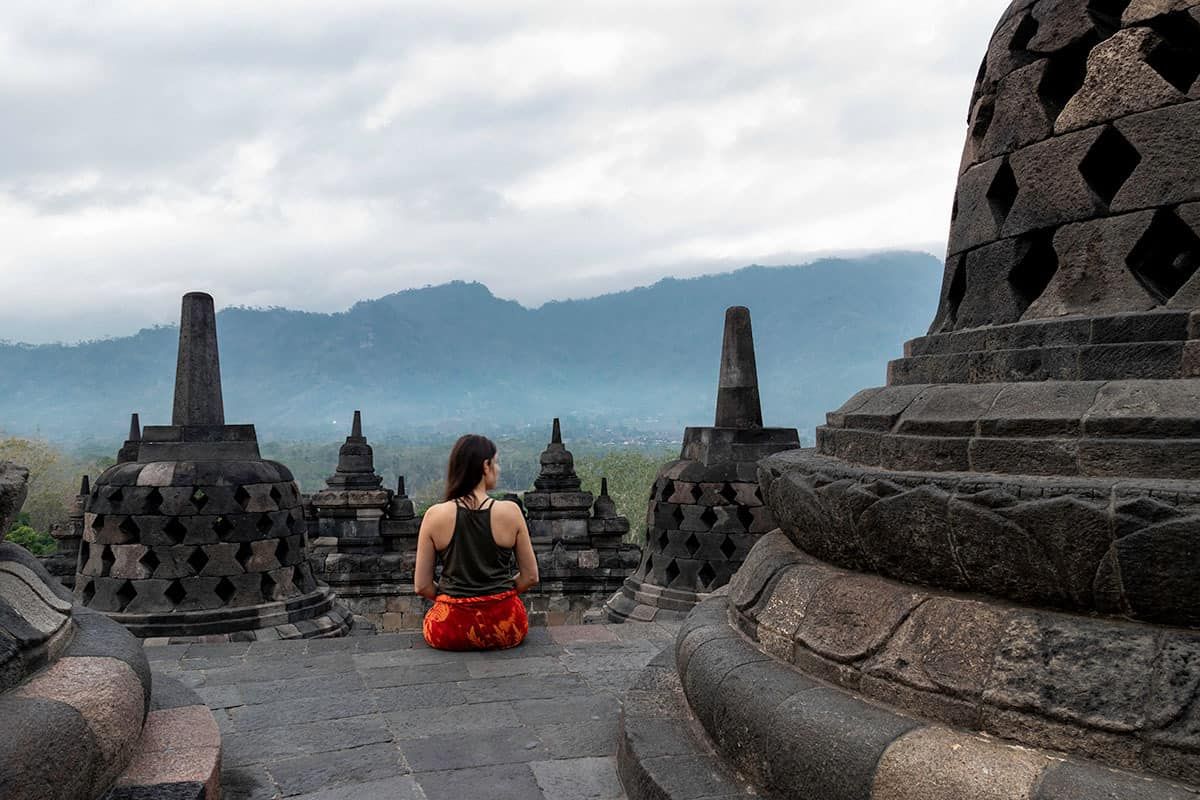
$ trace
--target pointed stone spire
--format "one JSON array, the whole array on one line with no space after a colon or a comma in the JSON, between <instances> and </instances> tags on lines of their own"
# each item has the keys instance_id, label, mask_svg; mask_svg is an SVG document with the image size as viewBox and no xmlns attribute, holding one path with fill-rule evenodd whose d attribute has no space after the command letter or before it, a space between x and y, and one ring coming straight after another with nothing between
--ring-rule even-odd
<instances>
[{"instance_id":1,"label":"pointed stone spire","mask_svg":"<svg viewBox=\"0 0 1200 800\"><path fill-rule=\"evenodd\" d=\"M762 428L762 418L750 313L748 307L735 306L727 309L725 323L720 369L715 426L719 428L752 429Z\"/></svg>"},{"instance_id":2,"label":"pointed stone spire","mask_svg":"<svg viewBox=\"0 0 1200 800\"><path fill-rule=\"evenodd\" d=\"M131 414L130 427L128 438L119 450L117 459L118 463L129 463L137 461L139 456L140 446L142 439L142 430L138 413Z\"/></svg>"},{"instance_id":3,"label":"pointed stone spire","mask_svg":"<svg viewBox=\"0 0 1200 800\"><path fill-rule=\"evenodd\" d=\"M399 498L407 498L405 480L405 476L401 474L398 478L398 482L396 492L396 496Z\"/></svg>"},{"instance_id":4,"label":"pointed stone spire","mask_svg":"<svg viewBox=\"0 0 1200 800\"><path fill-rule=\"evenodd\" d=\"M592 516L597 519L614 519L618 517L618 511L615 503L609 495L608 490L607 478L602 476L600 492L594 503Z\"/></svg>"},{"instance_id":5,"label":"pointed stone spire","mask_svg":"<svg viewBox=\"0 0 1200 800\"><path fill-rule=\"evenodd\" d=\"M89 476L85 474L82 477L79 493L80 496L87 496L91 493Z\"/></svg>"},{"instance_id":6,"label":"pointed stone spire","mask_svg":"<svg viewBox=\"0 0 1200 800\"><path fill-rule=\"evenodd\" d=\"M554 417L551 441L539 457L540 471L535 483L535 489L542 491L579 491L581 482L574 470L573 455L564 447L559 419Z\"/></svg>"},{"instance_id":7,"label":"pointed stone spire","mask_svg":"<svg viewBox=\"0 0 1200 800\"><path fill-rule=\"evenodd\" d=\"M363 435L361 411L356 410L354 414L351 433L339 451L339 461L336 473L325 481L330 489L378 489L382 484L382 477L376 474L373 458L373 449Z\"/></svg>"},{"instance_id":8,"label":"pointed stone spire","mask_svg":"<svg viewBox=\"0 0 1200 800\"><path fill-rule=\"evenodd\" d=\"M198 291L183 296L181 316L173 417L173 426L221 426L225 425L219 361L214 301L210 295Z\"/></svg>"}]
</instances>

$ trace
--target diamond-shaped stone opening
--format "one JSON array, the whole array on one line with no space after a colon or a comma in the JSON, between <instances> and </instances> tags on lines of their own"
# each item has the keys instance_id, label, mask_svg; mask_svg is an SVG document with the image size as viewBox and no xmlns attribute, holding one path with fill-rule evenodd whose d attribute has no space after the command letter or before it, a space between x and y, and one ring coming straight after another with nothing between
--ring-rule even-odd
<instances>
[{"instance_id":1,"label":"diamond-shaped stone opening","mask_svg":"<svg viewBox=\"0 0 1200 800\"><path fill-rule=\"evenodd\" d=\"M139 536L141 530L132 517L126 517L119 526L119 530L131 537L135 538Z\"/></svg>"},{"instance_id":2,"label":"diamond-shaped stone opening","mask_svg":"<svg viewBox=\"0 0 1200 800\"><path fill-rule=\"evenodd\" d=\"M731 504L735 503L737 496L737 489L730 483L725 483L720 493L727 503Z\"/></svg>"},{"instance_id":3,"label":"diamond-shaped stone opening","mask_svg":"<svg viewBox=\"0 0 1200 800\"><path fill-rule=\"evenodd\" d=\"M281 503L283 498L282 494L277 487L272 487L269 494L270 497L276 505L278 507Z\"/></svg>"},{"instance_id":4,"label":"diamond-shaped stone opening","mask_svg":"<svg viewBox=\"0 0 1200 800\"><path fill-rule=\"evenodd\" d=\"M175 606L180 605L186 597L187 593L180 581L174 579L166 590L164 594L169 601Z\"/></svg>"},{"instance_id":5,"label":"diamond-shaped stone opening","mask_svg":"<svg viewBox=\"0 0 1200 800\"><path fill-rule=\"evenodd\" d=\"M301 520L289 511L286 518L286 527L289 532L295 534L301 533Z\"/></svg>"},{"instance_id":6,"label":"diamond-shaped stone opening","mask_svg":"<svg viewBox=\"0 0 1200 800\"><path fill-rule=\"evenodd\" d=\"M82 572L82 568L90 561L90 544L85 540L81 540L78 556L78 563L77 572Z\"/></svg>"},{"instance_id":7,"label":"diamond-shaped stone opening","mask_svg":"<svg viewBox=\"0 0 1200 800\"><path fill-rule=\"evenodd\" d=\"M105 515L101 514L96 514L94 518L91 526L94 531L100 531L105 526Z\"/></svg>"},{"instance_id":8,"label":"diamond-shaped stone opening","mask_svg":"<svg viewBox=\"0 0 1200 800\"><path fill-rule=\"evenodd\" d=\"M719 549L725 557L727 559L731 559L738 549L731 537L726 536L722 542Z\"/></svg>"},{"instance_id":9,"label":"diamond-shaped stone opening","mask_svg":"<svg viewBox=\"0 0 1200 800\"><path fill-rule=\"evenodd\" d=\"M672 514L672 516L677 526L683 522L685 515L683 510L681 506L677 506Z\"/></svg>"},{"instance_id":10,"label":"diamond-shaped stone opening","mask_svg":"<svg viewBox=\"0 0 1200 800\"><path fill-rule=\"evenodd\" d=\"M124 498L123 491L119 486L111 490L107 495L107 500L111 503L116 504L122 502Z\"/></svg>"},{"instance_id":11,"label":"diamond-shaped stone opening","mask_svg":"<svg viewBox=\"0 0 1200 800\"><path fill-rule=\"evenodd\" d=\"M1085 40L1061 50L1052 55L1037 89L1038 97L1050 119L1056 119L1062 111L1083 85L1086 75L1086 62L1093 42Z\"/></svg>"},{"instance_id":12,"label":"diamond-shaped stone opening","mask_svg":"<svg viewBox=\"0 0 1200 800\"><path fill-rule=\"evenodd\" d=\"M287 563L289 557L290 549L287 539L282 538L278 540L276 551L276 559L281 565Z\"/></svg>"},{"instance_id":13,"label":"diamond-shaped stone opening","mask_svg":"<svg viewBox=\"0 0 1200 800\"><path fill-rule=\"evenodd\" d=\"M249 542L242 542L239 547L236 554L236 558L239 564L245 569L253 556L253 549Z\"/></svg>"},{"instance_id":14,"label":"diamond-shaped stone opening","mask_svg":"<svg viewBox=\"0 0 1200 800\"><path fill-rule=\"evenodd\" d=\"M223 605L228 605L233 599L236 594L236 588L234 584L226 578L223 577L218 583L214 590L217 597L221 600Z\"/></svg>"},{"instance_id":15,"label":"diamond-shaped stone opening","mask_svg":"<svg viewBox=\"0 0 1200 800\"><path fill-rule=\"evenodd\" d=\"M101 572L101 576L108 576L111 572L112 567L115 562L115 557L110 546L104 545L101 555L101 561L102 567Z\"/></svg>"},{"instance_id":16,"label":"diamond-shaped stone opening","mask_svg":"<svg viewBox=\"0 0 1200 800\"><path fill-rule=\"evenodd\" d=\"M162 507L164 500L163 496L158 488L152 488L145 498L145 505L148 513L157 513Z\"/></svg>"},{"instance_id":17,"label":"diamond-shaped stone opening","mask_svg":"<svg viewBox=\"0 0 1200 800\"><path fill-rule=\"evenodd\" d=\"M117 591L116 596L118 603L118 610L123 612L138 595L131 581L126 580Z\"/></svg>"},{"instance_id":18,"label":"diamond-shaped stone opening","mask_svg":"<svg viewBox=\"0 0 1200 800\"><path fill-rule=\"evenodd\" d=\"M761 491L761 487L756 486L754 492L754 497L759 504L763 503L764 499Z\"/></svg>"},{"instance_id":19,"label":"diamond-shaped stone opening","mask_svg":"<svg viewBox=\"0 0 1200 800\"><path fill-rule=\"evenodd\" d=\"M93 580L88 580L84 586L81 594L82 604L85 606L89 606L92 602L95 596L95 585Z\"/></svg>"},{"instance_id":20,"label":"diamond-shaped stone opening","mask_svg":"<svg viewBox=\"0 0 1200 800\"><path fill-rule=\"evenodd\" d=\"M1192 86L1200 75L1200 24L1186 10L1158 18L1151 23L1151 27L1158 33L1159 39L1152 47L1146 58L1146 63L1181 93L1188 94Z\"/></svg>"},{"instance_id":21,"label":"diamond-shaped stone opening","mask_svg":"<svg viewBox=\"0 0 1200 800\"><path fill-rule=\"evenodd\" d=\"M262 595L265 599L270 600L276 599L277 583L269 573L263 573L260 586Z\"/></svg>"},{"instance_id":22,"label":"diamond-shaped stone opening","mask_svg":"<svg viewBox=\"0 0 1200 800\"><path fill-rule=\"evenodd\" d=\"M1014 32L1009 44L1010 51L1025 51L1038 31L1040 26L1037 20L1031 12L1027 12L1023 17Z\"/></svg>"},{"instance_id":23,"label":"diamond-shaped stone opening","mask_svg":"<svg viewBox=\"0 0 1200 800\"><path fill-rule=\"evenodd\" d=\"M139 562L148 572L152 576L159 566L161 562L154 550L150 549L139 559Z\"/></svg>"},{"instance_id":24,"label":"diamond-shaped stone opening","mask_svg":"<svg viewBox=\"0 0 1200 800\"><path fill-rule=\"evenodd\" d=\"M220 516L213 522L213 530L217 533L218 537L223 538L229 535L234 529L234 525L231 520L224 516Z\"/></svg>"},{"instance_id":25,"label":"diamond-shaped stone opening","mask_svg":"<svg viewBox=\"0 0 1200 800\"><path fill-rule=\"evenodd\" d=\"M1079 166L1079 170L1092 192L1107 206L1111 204L1113 199L1135 170L1142 157L1133 146L1113 126L1107 126L1088 151Z\"/></svg>"},{"instance_id":26,"label":"diamond-shaped stone opening","mask_svg":"<svg viewBox=\"0 0 1200 800\"><path fill-rule=\"evenodd\" d=\"M273 521L268 513L263 513L256 522L256 529L264 536L270 532L274 525Z\"/></svg>"},{"instance_id":27,"label":"diamond-shaped stone opening","mask_svg":"<svg viewBox=\"0 0 1200 800\"><path fill-rule=\"evenodd\" d=\"M1101 40L1109 38L1119 30L1124 12L1130 4L1131 0L1090 0L1087 5L1087 13L1093 24L1098 36Z\"/></svg>"},{"instance_id":28,"label":"diamond-shaped stone opening","mask_svg":"<svg viewBox=\"0 0 1200 800\"><path fill-rule=\"evenodd\" d=\"M691 495L694 502L698 502L704 493L702 489L699 484L694 484L691 490Z\"/></svg>"},{"instance_id":29,"label":"diamond-shaped stone opening","mask_svg":"<svg viewBox=\"0 0 1200 800\"><path fill-rule=\"evenodd\" d=\"M680 575L681 571L674 559L667 566L664 572L666 578L669 585L674 583Z\"/></svg>"},{"instance_id":30,"label":"diamond-shaped stone opening","mask_svg":"<svg viewBox=\"0 0 1200 800\"><path fill-rule=\"evenodd\" d=\"M198 488L192 493L189 499L196 509L197 511L201 511L207 504L210 498L202 489Z\"/></svg>"},{"instance_id":31,"label":"diamond-shaped stone opening","mask_svg":"<svg viewBox=\"0 0 1200 800\"><path fill-rule=\"evenodd\" d=\"M302 569L301 565L296 565L293 569L293 584L303 592L307 592L311 589L308 584L309 578L306 572Z\"/></svg>"},{"instance_id":32,"label":"diamond-shaped stone opening","mask_svg":"<svg viewBox=\"0 0 1200 800\"><path fill-rule=\"evenodd\" d=\"M244 510L251 498L251 494L243 486L239 486L234 494L234 501Z\"/></svg>"},{"instance_id":33,"label":"diamond-shaped stone opening","mask_svg":"<svg viewBox=\"0 0 1200 800\"><path fill-rule=\"evenodd\" d=\"M697 536L694 533L689 535L684 544L690 556L695 556L696 552L700 549L701 543Z\"/></svg>"},{"instance_id":34,"label":"diamond-shaped stone opening","mask_svg":"<svg viewBox=\"0 0 1200 800\"><path fill-rule=\"evenodd\" d=\"M740 523L745 530L749 531L750 528L754 521L754 515L750 508L744 506L740 506L737 511L737 515Z\"/></svg>"},{"instance_id":35,"label":"diamond-shaped stone opening","mask_svg":"<svg viewBox=\"0 0 1200 800\"><path fill-rule=\"evenodd\" d=\"M668 532L664 529L660 534L658 540L659 545L661 550L665 550L669 546L670 542L670 538Z\"/></svg>"},{"instance_id":36,"label":"diamond-shaped stone opening","mask_svg":"<svg viewBox=\"0 0 1200 800\"><path fill-rule=\"evenodd\" d=\"M209 562L209 558L202 548L195 548L187 559L187 563L197 575L201 574L203 570Z\"/></svg>"},{"instance_id":37,"label":"diamond-shaped stone opening","mask_svg":"<svg viewBox=\"0 0 1200 800\"><path fill-rule=\"evenodd\" d=\"M714 509L708 506L702 513L699 520L706 526L710 528L717 522L718 516Z\"/></svg>"},{"instance_id":38,"label":"diamond-shaped stone opening","mask_svg":"<svg viewBox=\"0 0 1200 800\"><path fill-rule=\"evenodd\" d=\"M663 482L661 495L660 496L664 502L669 500L669 499L674 493L675 486L673 480L667 480Z\"/></svg>"},{"instance_id":39,"label":"diamond-shaped stone opening","mask_svg":"<svg viewBox=\"0 0 1200 800\"><path fill-rule=\"evenodd\" d=\"M1019 189L1014 173L1006 159L1001 165L991 183L986 195L993 217L998 226L1002 226L1015 203Z\"/></svg>"},{"instance_id":40,"label":"diamond-shaped stone opening","mask_svg":"<svg viewBox=\"0 0 1200 800\"><path fill-rule=\"evenodd\" d=\"M977 142L981 142L985 137L993 121L995 112L995 99L988 95L973 110L973 119L969 120L971 137ZM956 206L952 210L952 220L958 215Z\"/></svg>"},{"instance_id":41,"label":"diamond-shaped stone opening","mask_svg":"<svg viewBox=\"0 0 1200 800\"><path fill-rule=\"evenodd\" d=\"M715 571L710 564L706 563L701 567L698 576L705 588L710 588L716 579L717 575Z\"/></svg>"},{"instance_id":42,"label":"diamond-shaped stone opening","mask_svg":"<svg viewBox=\"0 0 1200 800\"><path fill-rule=\"evenodd\" d=\"M1167 302L1192 276L1200 265L1200 237L1170 209L1156 212L1148 228L1126 259L1127 266L1144 288L1161 304Z\"/></svg>"},{"instance_id":43,"label":"diamond-shaped stone opening","mask_svg":"<svg viewBox=\"0 0 1200 800\"><path fill-rule=\"evenodd\" d=\"M176 518L171 518L164 527L164 533L173 544L178 545L183 543L187 534L187 528Z\"/></svg>"},{"instance_id":44,"label":"diamond-shaped stone opening","mask_svg":"<svg viewBox=\"0 0 1200 800\"><path fill-rule=\"evenodd\" d=\"M1008 281L1021 307L1022 312L1030 306L1043 293L1058 270L1058 258L1053 246L1051 232L1026 236L1021 240L1018 260L1009 273Z\"/></svg>"}]
</instances>

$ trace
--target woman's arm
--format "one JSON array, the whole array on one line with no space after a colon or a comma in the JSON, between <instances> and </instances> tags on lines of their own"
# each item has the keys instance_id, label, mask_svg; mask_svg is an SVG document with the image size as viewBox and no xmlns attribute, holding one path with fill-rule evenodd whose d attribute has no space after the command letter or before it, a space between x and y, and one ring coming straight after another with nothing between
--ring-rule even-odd
<instances>
[{"instance_id":1,"label":"woman's arm","mask_svg":"<svg viewBox=\"0 0 1200 800\"><path fill-rule=\"evenodd\" d=\"M539 581L538 563L533 548L529 532L524 517L514 504L518 529L515 547L518 569L515 586L518 593L522 593L536 585Z\"/></svg>"},{"instance_id":2,"label":"woman's arm","mask_svg":"<svg viewBox=\"0 0 1200 800\"><path fill-rule=\"evenodd\" d=\"M439 514L436 506L429 509L423 517L418 537L417 551L414 572L414 592L418 595L432 600L436 598L437 588L435 581L434 570L436 558L436 549L432 536L432 530L438 523Z\"/></svg>"}]
</instances>

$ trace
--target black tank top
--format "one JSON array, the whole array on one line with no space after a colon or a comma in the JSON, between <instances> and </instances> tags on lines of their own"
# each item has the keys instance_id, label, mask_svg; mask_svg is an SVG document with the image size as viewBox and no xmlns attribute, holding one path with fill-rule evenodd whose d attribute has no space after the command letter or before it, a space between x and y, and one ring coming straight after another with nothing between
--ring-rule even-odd
<instances>
[{"instance_id":1,"label":"black tank top","mask_svg":"<svg viewBox=\"0 0 1200 800\"><path fill-rule=\"evenodd\" d=\"M456 522L452 537L446 548L439 553L442 563L439 593L454 597L475 597L503 592L514 588L514 550L497 546L493 538L490 513L496 501L492 500L477 509L470 509L456 501Z\"/></svg>"}]
</instances>

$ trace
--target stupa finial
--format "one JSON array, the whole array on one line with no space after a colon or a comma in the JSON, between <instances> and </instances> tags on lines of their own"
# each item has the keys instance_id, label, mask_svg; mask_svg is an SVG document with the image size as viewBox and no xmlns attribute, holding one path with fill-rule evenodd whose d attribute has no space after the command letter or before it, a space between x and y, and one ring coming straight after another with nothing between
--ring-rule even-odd
<instances>
[{"instance_id":1,"label":"stupa finial","mask_svg":"<svg viewBox=\"0 0 1200 800\"><path fill-rule=\"evenodd\" d=\"M559 418L554 418L553 420L551 444L561 444L563 443Z\"/></svg>"},{"instance_id":2,"label":"stupa finial","mask_svg":"<svg viewBox=\"0 0 1200 800\"><path fill-rule=\"evenodd\" d=\"M351 437L353 439L363 439L361 411L355 410L353 418Z\"/></svg>"},{"instance_id":3,"label":"stupa finial","mask_svg":"<svg viewBox=\"0 0 1200 800\"><path fill-rule=\"evenodd\" d=\"M718 390L715 427L721 428L754 429L763 427L750 312L748 308L735 305L726 311Z\"/></svg>"},{"instance_id":4,"label":"stupa finial","mask_svg":"<svg viewBox=\"0 0 1200 800\"><path fill-rule=\"evenodd\" d=\"M131 413L130 430L128 440L131 442L140 442L142 438L142 434L139 415L138 413Z\"/></svg>"},{"instance_id":5,"label":"stupa finial","mask_svg":"<svg viewBox=\"0 0 1200 800\"><path fill-rule=\"evenodd\" d=\"M183 296L181 316L175 392L172 424L176 426L221 426L225 425L219 361L214 301L207 293L193 292Z\"/></svg>"}]
</instances>

